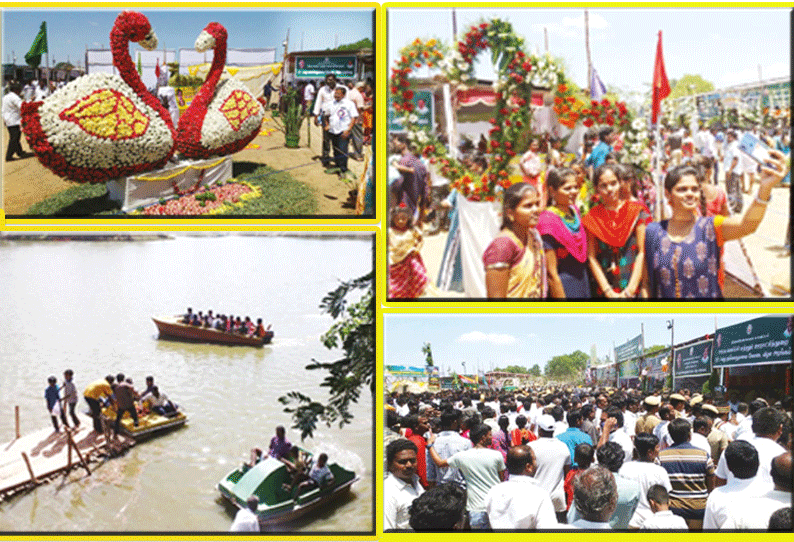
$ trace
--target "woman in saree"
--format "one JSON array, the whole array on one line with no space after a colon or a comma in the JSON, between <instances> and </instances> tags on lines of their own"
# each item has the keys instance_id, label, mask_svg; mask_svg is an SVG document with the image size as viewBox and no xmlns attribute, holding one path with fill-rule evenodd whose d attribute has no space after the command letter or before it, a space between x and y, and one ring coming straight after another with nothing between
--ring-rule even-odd
<instances>
[{"instance_id":1,"label":"woman in saree","mask_svg":"<svg viewBox=\"0 0 794 542\"><path fill-rule=\"evenodd\" d=\"M575 203L579 188L575 172L568 168L549 170L546 182L549 195L548 206L540 215L537 229L541 235L547 263L547 272L550 297L558 299L572 298L577 299L590 298L589 276L587 268L587 238L585 230L581 224L581 217Z\"/></svg>"},{"instance_id":2,"label":"woman in saree","mask_svg":"<svg viewBox=\"0 0 794 542\"><path fill-rule=\"evenodd\" d=\"M593 285L597 295L615 299L645 297L645 292L642 286L642 278L644 253L645 227L652 217L645 206L638 202L625 199L621 195L621 166L617 164L603 164L597 168L594 177L595 191L600 200L581 220L587 232L588 246L588 261L593 280Z\"/></svg>"},{"instance_id":3,"label":"woman in saree","mask_svg":"<svg viewBox=\"0 0 794 542\"><path fill-rule=\"evenodd\" d=\"M542 248L542 242L536 228L540 211L540 197L536 188L528 183L515 183L504 192L501 233L492 241L483 254L487 295L490 298L545 298L547 293L545 257Z\"/></svg>"},{"instance_id":4,"label":"woman in saree","mask_svg":"<svg viewBox=\"0 0 794 542\"><path fill-rule=\"evenodd\" d=\"M701 192L698 180L698 171L690 166L679 166L668 172L664 182L665 194L672 209L672 218L648 225L645 240L645 248L647 255L647 280L650 297L660 299L722 299L724 275L721 271L721 248L727 241L739 239L756 231L763 218L774 187L778 185L788 172L784 156L777 151L771 150L769 162L761 166L760 186L756 196L743 216L701 216L699 209L701 202Z\"/></svg>"}]
</instances>

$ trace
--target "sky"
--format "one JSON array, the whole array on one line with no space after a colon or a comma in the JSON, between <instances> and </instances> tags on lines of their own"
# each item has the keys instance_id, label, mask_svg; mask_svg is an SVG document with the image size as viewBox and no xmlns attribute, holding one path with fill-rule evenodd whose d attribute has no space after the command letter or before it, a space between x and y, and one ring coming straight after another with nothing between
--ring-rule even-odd
<instances>
[{"instance_id":1,"label":"sky","mask_svg":"<svg viewBox=\"0 0 794 542\"><path fill-rule=\"evenodd\" d=\"M275 48L278 62L283 58L283 44L289 27L289 52L305 50L321 50L373 37L373 9L314 10L310 9L272 10L248 10L240 9L206 10L195 9L178 11L144 8L140 11L146 15L158 37L158 49L193 48L196 38L208 23L215 21L225 26L228 32L228 48ZM24 56L30 48L42 22L47 21L50 67L61 61L84 64L85 49L109 48L109 35L120 9L98 10L26 10L4 9L2 15L2 63L12 62L14 54L18 65L24 64ZM133 44L129 49L133 52L141 48Z\"/></svg>"},{"instance_id":2,"label":"sky","mask_svg":"<svg viewBox=\"0 0 794 542\"><path fill-rule=\"evenodd\" d=\"M537 363L542 371L547 361L557 355L570 354L578 349L590 355L591 347L595 343L597 356L614 358L613 346L622 344L640 335L644 324L645 346L670 345L671 335L666 322L673 319L676 344L712 333L719 328L747 321L765 315L759 314L695 314L687 315L601 314L568 315L564 314L384 314L384 364L389 365L424 366L423 343L430 342L435 365L443 368L446 374L451 370L462 372L472 374L478 366L484 371L513 364L530 368Z\"/></svg>"},{"instance_id":3,"label":"sky","mask_svg":"<svg viewBox=\"0 0 794 542\"><path fill-rule=\"evenodd\" d=\"M790 75L790 9L682 9L674 8L642 9L596 8L589 10L591 60L603 83L630 91L643 91L652 80L658 32L662 30L665 67L669 79L677 79L686 74L699 74L714 84L718 89L737 84L758 81L758 64L765 79ZM510 21L517 34L525 38L526 49L531 52L545 52L544 28L548 29L550 54L564 59L568 74L581 87L587 87L587 67L584 31L584 8L564 9L456 9L458 33L466 32L471 24L496 17ZM452 45L451 9L389 9L388 14L388 54L391 67L400 49L417 37L428 39L434 37ZM480 54L475 74L482 79L494 79L488 54ZM423 68L419 75L427 76L427 68Z\"/></svg>"}]
</instances>

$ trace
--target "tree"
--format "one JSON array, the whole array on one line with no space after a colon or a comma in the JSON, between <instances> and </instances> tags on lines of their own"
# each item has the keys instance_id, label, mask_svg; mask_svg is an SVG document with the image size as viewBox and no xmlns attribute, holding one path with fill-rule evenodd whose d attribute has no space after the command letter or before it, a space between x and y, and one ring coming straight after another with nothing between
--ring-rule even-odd
<instances>
[{"instance_id":1,"label":"tree","mask_svg":"<svg viewBox=\"0 0 794 542\"><path fill-rule=\"evenodd\" d=\"M529 371L530 376L539 377L541 376L541 370L539 365L535 364Z\"/></svg>"},{"instance_id":2,"label":"tree","mask_svg":"<svg viewBox=\"0 0 794 542\"><path fill-rule=\"evenodd\" d=\"M712 82L706 80L699 75L686 74L670 85L672 89L668 99L675 100L685 96L713 91L715 88Z\"/></svg>"},{"instance_id":3,"label":"tree","mask_svg":"<svg viewBox=\"0 0 794 542\"><path fill-rule=\"evenodd\" d=\"M544 371L546 377L552 379L563 379L575 376L580 375L585 368L590 357L582 351L578 350L570 354L556 356L547 362Z\"/></svg>"},{"instance_id":4,"label":"tree","mask_svg":"<svg viewBox=\"0 0 794 542\"><path fill-rule=\"evenodd\" d=\"M422 348L422 351L425 355L426 365L428 366L432 366L434 365L431 348L431 344L429 342L424 344Z\"/></svg>"},{"instance_id":5,"label":"tree","mask_svg":"<svg viewBox=\"0 0 794 542\"><path fill-rule=\"evenodd\" d=\"M369 38L365 38L354 43L341 45L334 50L343 51L356 51L364 49L373 49L373 42Z\"/></svg>"},{"instance_id":6,"label":"tree","mask_svg":"<svg viewBox=\"0 0 794 542\"><path fill-rule=\"evenodd\" d=\"M497 372L504 372L516 374L528 374L529 370L525 367L521 366L512 365L504 368L498 368L494 370Z\"/></svg>"},{"instance_id":7,"label":"tree","mask_svg":"<svg viewBox=\"0 0 794 542\"><path fill-rule=\"evenodd\" d=\"M331 315L335 322L321 338L325 347L329 349L342 348L344 354L339 360L328 362L319 362L313 359L311 364L306 366L307 370L323 370L329 372L320 385L329 389L329 401L324 404L296 391L291 391L278 399L285 407L284 411L290 413L294 422L292 427L301 431L301 439L312 436L318 421L330 426L338 421L340 428L354 419L349 410L351 403L357 403L363 386L368 386L370 395L375 396L375 373L374 272L359 278L341 283L339 287L325 296L320 304L320 310ZM363 291L360 299L348 306L347 296L358 290Z\"/></svg>"}]
</instances>

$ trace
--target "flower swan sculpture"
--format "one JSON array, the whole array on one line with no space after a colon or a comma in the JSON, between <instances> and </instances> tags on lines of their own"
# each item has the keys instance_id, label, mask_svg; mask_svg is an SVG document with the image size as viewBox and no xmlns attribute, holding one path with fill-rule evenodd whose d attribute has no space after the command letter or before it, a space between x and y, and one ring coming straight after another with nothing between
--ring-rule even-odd
<instances>
[{"instance_id":1,"label":"flower swan sculpture","mask_svg":"<svg viewBox=\"0 0 794 542\"><path fill-rule=\"evenodd\" d=\"M148 92L135 68L129 53L129 41L136 42L149 51L157 47L157 39L148 20L143 14L135 12L122 12L117 18L110 35L110 40L114 66L119 70L120 75L99 73L83 76L55 92L43 101L24 103L22 109L22 128L29 144L43 165L59 175L74 181L96 183L123 176L140 173L163 167L174 152L175 129L168 112L153 95Z\"/></svg>"},{"instance_id":2,"label":"flower swan sculpture","mask_svg":"<svg viewBox=\"0 0 794 542\"><path fill-rule=\"evenodd\" d=\"M254 139L259 132L264 115L264 109L251 92L240 82L233 78L220 80L226 63L227 30L220 24L212 21L201 33L196 41L195 47L198 52L214 49L213 61L205 82L179 121L177 130L176 149L184 157L195 159L202 159L236 153L246 147L250 141Z\"/></svg>"}]
</instances>

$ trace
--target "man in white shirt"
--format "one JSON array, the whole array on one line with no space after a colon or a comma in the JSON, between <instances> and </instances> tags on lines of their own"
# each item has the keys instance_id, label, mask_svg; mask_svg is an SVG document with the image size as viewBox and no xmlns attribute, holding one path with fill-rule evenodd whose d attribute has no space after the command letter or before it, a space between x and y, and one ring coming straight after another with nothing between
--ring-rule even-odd
<instances>
[{"instance_id":1,"label":"man in white shirt","mask_svg":"<svg viewBox=\"0 0 794 542\"><path fill-rule=\"evenodd\" d=\"M338 171L325 170L330 173L335 171L343 179L347 177L348 147L351 137L352 129L357 123L359 114L354 103L346 98L346 88L340 84L334 91L334 101L327 107L328 115L328 122L324 130L330 133L330 139L333 146L334 162Z\"/></svg>"},{"instance_id":2,"label":"man in white shirt","mask_svg":"<svg viewBox=\"0 0 794 542\"><path fill-rule=\"evenodd\" d=\"M753 445L758 452L759 460L759 467L757 477L764 486L764 491L770 491L775 487L771 477L771 460L787 451L776 442L782 433L782 420L778 417L784 415L769 406L756 411L752 418L752 431L756 433L754 437L742 439ZM715 487L724 485L734 477L728 467L724 453L717 465Z\"/></svg>"},{"instance_id":3,"label":"man in white shirt","mask_svg":"<svg viewBox=\"0 0 794 542\"><path fill-rule=\"evenodd\" d=\"M51 94L50 90L46 79L42 78L39 82L39 84L35 89L35 101L42 101Z\"/></svg>"},{"instance_id":4,"label":"man in white shirt","mask_svg":"<svg viewBox=\"0 0 794 542\"><path fill-rule=\"evenodd\" d=\"M712 449L707 437L711 430L711 422L709 418L705 416L698 416L692 423L692 427L693 429L690 444L705 451L711 458L712 455Z\"/></svg>"},{"instance_id":5,"label":"man in white shirt","mask_svg":"<svg viewBox=\"0 0 794 542\"><path fill-rule=\"evenodd\" d=\"M260 528L258 518L256 513L259 502L258 497L254 495L247 498L247 508L241 508L237 513L229 532L260 532Z\"/></svg>"},{"instance_id":6,"label":"man in white shirt","mask_svg":"<svg viewBox=\"0 0 794 542\"><path fill-rule=\"evenodd\" d=\"M566 444L553 436L555 421L551 415L542 415L538 421L538 439L533 441L528 444L535 453L537 468L534 476L539 485L550 494L558 521L564 522L566 514L566 505L564 489L564 479L571 467L571 455Z\"/></svg>"},{"instance_id":7,"label":"man in white shirt","mask_svg":"<svg viewBox=\"0 0 794 542\"><path fill-rule=\"evenodd\" d=\"M654 435L644 432L636 435L634 443L638 456L638 460L624 463L619 470L619 474L625 478L639 483L639 500L637 506L628 524L628 528L639 528L643 522L652 516L654 512L647 496L648 492L652 486L657 485L662 486L668 493L672 488L667 471L662 467L654 463L659 453L659 439Z\"/></svg>"},{"instance_id":8,"label":"man in white shirt","mask_svg":"<svg viewBox=\"0 0 794 542\"><path fill-rule=\"evenodd\" d=\"M2 111L3 119L9 134L8 145L5 158L7 163L15 159L12 157L16 154L20 158L25 158L32 155L23 151L20 141L21 135L20 122L21 124L21 108L22 104L21 91L21 86L16 82L11 82L9 86L9 90L2 100Z\"/></svg>"},{"instance_id":9,"label":"man in white shirt","mask_svg":"<svg viewBox=\"0 0 794 542\"><path fill-rule=\"evenodd\" d=\"M22 91L22 97L25 102L35 101L34 100L36 96L36 86L33 80L30 80L24 87Z\"/></svg>"},{"instance_id":10,"label":"man in white shirt","mask_svg":"<svg viewBox=\"0 0 794 542\"><path fill-rule=\"evenodd\" d=\"M428 442L427 448L429 457L439 468L450 467L457 468L462 472L467 484L467 509L469 513L471 528L475 530L486 530L490 528L488 517L485 507L485 498L488 491L494 486L501 482L502 474L505 469L504 461L500 452L489 448L492 441L491 429L483 423L471 429L470 438L474 445L472 449L456 453L447 460L443 460L434 448L436 438L433 434Z\"/></svg>"},{"instance_id":11,"label":"man in white shirt","mask_svg":"<svg viewBox=\"0 0 794 542\"><path fill-rule=\"evenodd\" d=\"M726 529L748 529L767 530L772 515L781 508L792 507L792 456L790 451L775 457L771 464L771 475L775 485L773 490L757 497L739 500L735 499L728 503L726 514L728 518L722 526Z\"/></svg>"},{"instance_id":12,"label":"man in white shirt","mask_svg":"<svg viewBox=\"0 0 794 542\"><path fill-rule=\"evenodd\" d=\"M304 87L303 94L304 104L306 108L311 108L313 105L314 99L316 92L313 82L311 80L306 83Z\"/></svg>"},{"instance_id":13,"label":"man in white shirt","mask_svg":"<svg viewBox=\"0 0 794 542\"><path fill-rule=\"evenodd\" d=\"M317 98L314 105L313 114L315 118L315 125L323 127L323 138L321 160L323 167L328 168L331 163L330 153L331 147L331 142L330 133L325 130L328 119L328 113L327 109L334 100L334 91L336 87L336 76L328 73L325 77L325 85L317 91Z\"/></svg>"},{"instance_id":14,"label":"man in white shirt","mask_svg":"<svg viewBox=\"0 0 794 542\"><path fill-rule=\"evenodd\" d=\"M553 506L548 492L541 488L533 477L536 469L535 454L529 445L513 446L507 453L507 468L510 475L509 480L496 485L487 492L485 503L491 529L552 529L558 526Z\"/></svg>"},{"instance_id":15,"label":"man in white shirt","mask_svg":"<svg viewBox=\"0 0 794 542\"><path fill-rule=\"evenodd\" d=\"M389 443L386 449L387 462L389 473L384 483L384 530L409 529L409 511L412 501L424 492L416 473L417 465L417 448L414 443L406 439L399 439Z\"/></svg>"},{"instance_id":16,"label":"man in white shirt","mask_svg":"<svg viewBox=\"0 0 794 542\"><path fill-rule=\"evenodd\" d=\"M357 161L363 160L363 128L360 123L356 123L353 127L352 132L352 141L353 151L350 156ZM347 94L347 98L353 102L359 112L365 106L364 98L359 89L363 87L363 83L354 84L353 80L347 80L347 86L348 90Z\"/></svg>"},{"instance_id":17,"label":"man in white shirt","mask_svg":"<svg viewBox=\"0 0 794 542\"><path fill-rule=\"evenodd\" d=\"M744 501L749 498L759 496L764 493L763 486L756 477L759 465L759 458L758 453L752 445L745 441L738 440L730 443L723 455L733 476L727 484L716 488L709 494L706 505L703 525L703 529L723 529L729 518L728 508L731 503L737 501Z\"/></svg>"},{"instance_id":18,"label":"man in white shirt","mask_svg":"<svg viewBox=\"0 0 794 542\"><path fill-rule=\"evenodd\" d=\"M604 421L604 425L602 434L597 444L597 448L601 447L605 442L615 442L619 444L624 452L624 462L632 461L634 446L630 438L623 429L623 415L621 411L618 407L611 407L602 412L602 421Z\"/></svg>"}]
</instances>

